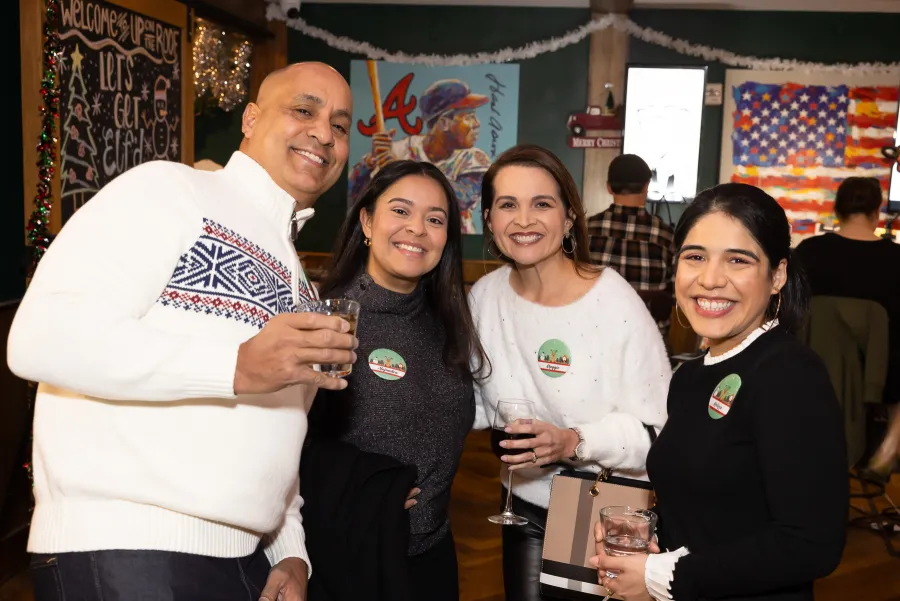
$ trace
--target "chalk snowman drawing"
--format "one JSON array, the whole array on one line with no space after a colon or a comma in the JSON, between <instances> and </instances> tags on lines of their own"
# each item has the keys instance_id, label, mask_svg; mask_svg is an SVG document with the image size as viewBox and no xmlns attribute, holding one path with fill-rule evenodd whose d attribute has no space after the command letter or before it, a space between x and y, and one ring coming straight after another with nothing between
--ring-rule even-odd
<instances>
[{"instance_id":1,"label":"chalk snowman drawing","mask_svg":"<svg viewBox=\"0 0 900 601\"><path fill-rule=\"evenodd\" d=\"M154 85L153 119L148 119L145 111L142 115L145 127L152 130L153 150L155 159L168 160L169 151L177 152L171 139L172 134L176 129L180 119L176 114L173 123L169 122L168 100L167 93L170 83L166 77L159 75Z\"/></svg>"}]
</instances>

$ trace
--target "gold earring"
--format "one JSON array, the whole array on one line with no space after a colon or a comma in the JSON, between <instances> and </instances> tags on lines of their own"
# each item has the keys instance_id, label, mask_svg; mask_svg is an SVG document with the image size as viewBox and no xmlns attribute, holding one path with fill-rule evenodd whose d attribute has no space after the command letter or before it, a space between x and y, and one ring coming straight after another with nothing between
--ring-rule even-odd
<instances>
[{"instance_id":1,"label":"gold earring","mask_svg":"<svg viewBox=\"0 0 900 601\"><path fill-rule=\"evenodd\" d=\"M491 232L488 236L487 251L494 259L501 260L503 256L502 252L499 247L494 240L492 233ZM493 248L497 249L496 254L493 249Z\"/></svg>"},{"instance_id":2,"label":"gold earring","mask_svg":"<svg viewBox=\"0 0 900 601\"><path fill-rule=\"evenodd\" d=\"M781 303L782 299L782 294L780 290L779 289L778 296L776 310L773 320L777 320L780 310Z\"/></svg>"},{"instance_id":3,"label":"gold earring","mask_svg":"<svg viewBox=\"0 0 900 601\"><path fill-rule=\"evenodd\" d=\"M679 305L676 302L675 311L676 315L676 319L681 327L685 329L690 329L690 326L684 324L681 318L679 313L680 309Z\"/></svg>"},{"instance_id":4,"label":"gold earring","mask_svg":"<svg viewBox=\"0 0 900 601\"><path fill-rule=\"evenodd\" d=\"M563 252L568 255L574 255L577 248L577 241L570 231L566 233L568 234L563 238L561 245ZM565 243L567 240L571 242L571 248L566 250Z\"/></svg>"},{"instance_id":5,"label":"gold earring","mask_svg":"<svg viewBox=\"0 0 900 601\"><path fill-rule=\"evenodd\" d=\"M364 237L364 245L368 247L372 246L371 245L371 239L368 237Z\"/></svg>"}]
</instances>

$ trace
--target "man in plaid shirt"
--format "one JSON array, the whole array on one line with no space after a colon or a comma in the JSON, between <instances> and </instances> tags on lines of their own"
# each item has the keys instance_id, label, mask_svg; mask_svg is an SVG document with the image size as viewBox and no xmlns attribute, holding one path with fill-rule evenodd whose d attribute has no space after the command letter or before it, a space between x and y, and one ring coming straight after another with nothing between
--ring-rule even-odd
<instances>
[{"instance_id":1,"label":"man in plaid shirt","mask_svg":"<svg viewBox=\"0 0 900 601\"><path fill-rule=\"evenodd\" d=\"M615 158L609 166L607 187L614 200L612 206L588 219L591 258L594 263L613 268L632 285L644 300L657 323L667 347L671 312L674 303L673 228L658 217L649 213L645 207L652 173L646 162L636 155L624 154Z\"/></svg>"}]
</instances>

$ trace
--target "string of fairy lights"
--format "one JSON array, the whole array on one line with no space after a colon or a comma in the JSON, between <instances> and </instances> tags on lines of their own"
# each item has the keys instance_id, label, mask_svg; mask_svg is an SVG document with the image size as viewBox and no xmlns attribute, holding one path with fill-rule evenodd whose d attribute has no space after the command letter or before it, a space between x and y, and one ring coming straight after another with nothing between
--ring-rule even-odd
<instances>
[{"instance_id":1,"label":"string of fairy lights","mask_svg":"<svg viewBox=\"0 0 900 601\"><path fill-rule=\"evenodd\" d=\"M205 19L197 18L194 25L193 50L193 60L195 108L198 113L203 112L210 108L215 107L228 112L245 103L249 89L250 58L252 51L252 43L243 35L226 30Z\"/></svg>"}]
</instances>

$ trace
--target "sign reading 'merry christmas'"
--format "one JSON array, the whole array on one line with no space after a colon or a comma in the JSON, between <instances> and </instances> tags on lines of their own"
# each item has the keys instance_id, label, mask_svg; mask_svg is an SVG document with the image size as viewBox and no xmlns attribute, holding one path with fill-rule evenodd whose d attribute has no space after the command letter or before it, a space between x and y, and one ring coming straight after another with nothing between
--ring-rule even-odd
<instances>
[{"instance_id":1,"label":"sign reading 'merry christmas'","mask_svg":"<svg viewBox=\"0 0 900 601\"><path fill-rule=\"evenodd\" d=\"M60 170L62 219L63 223L101 188L118 175L134 166L150 160L181 161L181 79L180 64L182 37L179 28L102 0L61 0L60 36L62 44L59 80L61 94L60 111Z\"/></svg>"}]
</instances>

